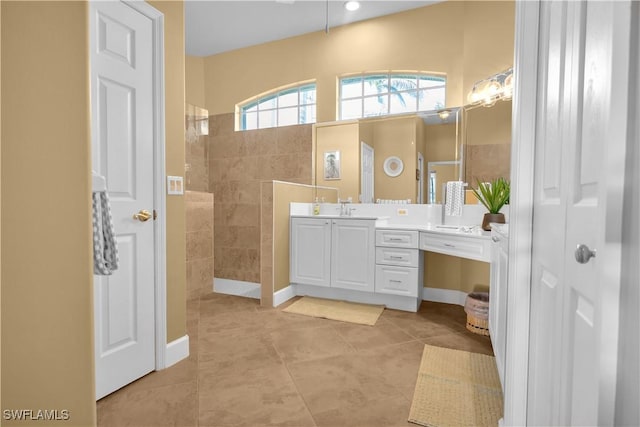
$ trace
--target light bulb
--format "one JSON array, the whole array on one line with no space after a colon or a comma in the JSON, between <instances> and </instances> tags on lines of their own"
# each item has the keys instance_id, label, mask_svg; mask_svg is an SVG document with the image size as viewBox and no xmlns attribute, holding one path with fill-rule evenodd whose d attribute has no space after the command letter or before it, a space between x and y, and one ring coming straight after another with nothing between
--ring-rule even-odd
<instances>
[{"instance_id":1,"label":"light bulb","mask_svg":"<svg viewBox=\"0 0 640 427\"><path fill-rule=\"evenodd\" d=\"M360 7L360 3L357 1L347 1L344 5L345 9L349 11L354 11L359 9Z\"/></svg>"},{"instance_id":2,"label":"light bulb","mask_svg":"<svg viewBox=\"0 0 640 427\"><path fill-rule=\"evenodd\" d=\"M450 111L448 110L442 110L438 112L440 119L444 121L445 120L450 116Z\"/></svg>"},{"instance_id":3,"label":"light bulb","mask_svg":"<svg viewBox=\"0 0 640 427\"><path fill-rule=\"evenodd\" d=\"M503 97L507 99L511 99L513 95L513 74L509 74L505 79L505 80L503 84Z\"/></svg>"},{"instance_id":4,"label":"light bulb","mask_svg":"<svg viewBox=\"0 0 640 427\"><path fill-rule=\"evenodd\" d=\"M481 98L480 94L478 92L476 87L474 85L474 87L470 93L469 93L467 98L469 103L473 104L479 101Z\"/></svg>"}]
</instances>

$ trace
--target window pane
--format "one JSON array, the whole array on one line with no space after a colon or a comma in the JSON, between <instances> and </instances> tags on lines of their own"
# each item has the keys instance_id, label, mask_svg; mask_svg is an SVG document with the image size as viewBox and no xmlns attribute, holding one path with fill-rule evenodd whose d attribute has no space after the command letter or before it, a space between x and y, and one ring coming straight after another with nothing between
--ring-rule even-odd
<instances>
[{"instance_id":1,"label":"window pane","mask_svg":"<svg viewBox=\"0 0 640 427\"><path fill-rule=\"evenodd\" d=\"M262 110L276 108L276 97L277 96L273 95L259 100L259 109Z\"/></svg>"},{"instance_id":2,"label":"window pane","mask_svg":"<svg viewBox=\"0 0 640 427\"><path fill-rule=\"evenodd\" d=\"M245 112L257 112L257 103L252 103L242 108L242 111Z\"/></svg>"},{"instance_id":3,"label":"window pane","mask_svg":"<svg viewBox=\"0 0 640 427\"><path fill-rule=\"evenodd\" d=\"M427 88L431 87L444 86L445 84L445 79L440 77L423 76L419 78L419 87L422 88Z\"/></svg>"},{"instance_id":4,"label":"window pane","mask_svg":"<svg viewBox=\"0 0 640 427\"><path fill-rule=\"evenodd\" d=\"M306 106L301 106L299 114L299 123L301 124L316 123L316 105L308 105Z\"/></svg>"},{"instance_id":5,"label":"window pane","mask_svg":"<svg viewBox=\"0 0 640 427\"><path fill-rule=\"evenodd\" d=\"M287 108L283 108L278 110L278 126L286 126L298 124L298 107L289 107Z\"/></svg>"},{"instance_id":6,"label":"window pane","mask_svg":"<svg viewBox=\"0 0 640 427\"><path fill-rule=\"evenodd\" d=\"M253 100L243 105L238 105L241 115L240 126L241 130L265 128L298 124L301 120L305 123L314 123L316 120L316 87L315 83L308 83L298 87L293 87L280 91L274 91L257 100ZM300 104L306 108L299 108Z\"/></svg>"},{"instance_id":7,"label":"window pane","mask_svg":"<svg viewBox=\"0 0 640 427\"><path fill-rule=\"evenodd\" d=\"M259 111L259 128L266 128L275 127L277 124L277 110L269 110L265 111Z\"/></svg>"},{"instance_id":8,"label":"window pane","mask_svg":"<svg viewBox=\"0 0 640 427\"><path fill-rule=\"evenodd\" d=\"M419 107L419 111L424 111L431 110L440 109L445 107L445 88L437 88L435 89L429 89L421 90L421 93Z\"/></svg>"},{"instance_id":9,"label":"window pane","mask_svg":"<svg viewBox=\"0 0 640 427\"><path fill-rule=\"evenodd\" d=\"M390 96L390 113L395 114L413 112L417 112L417 92L413 91L409 92L392 93Z\"/></svg>"},{"instance_id":10,"label":"window pane","mask_svg":"<svg viewBox=\"0 0 640 427\"><path fill-rule=\"evenodd\" d=\"M368 97L364 99L364 113L362 117L367 117L384 115L389 114L389 110L388 105L389 99L387 95L378 96Z\"/></svg>"},{"instance_id":11,"label":"window pane","mask_svg":"<svg viewBox=\"0 0 640 427\"><path fill-rule=\"evenodd\" d=\"M281 92L278 97L278 108L289 107L298 105L298 93L297 89L294 89L283 92Z\"/></svg>"},{"instance_id":12,"label":"window pane","mask_svg":"<svg viewBox=\"0 0 640 427\"><path fill-rule=\"evenodd\" d=\"M344 99L362 96L362 77L357 77L355 78L347 78L341 80L341 99Z\"/></svg>"},{"instance_id":13,"label":"window pane","mask_svg":"<svg viewBox=\"0 0 640 427\"><path fill-rule=\"evenodd\" d=\"M257 113L245 113L247 114L243 114L243 124L242 129L247 130L257 129L258 128L257 117Z\"/></svg>"},{"instance_id":14,"label":"window pane","mask_svg":"<svg viewBox=\"0 0 640 427\"><path fill-rule=\"evenodd\" d=\"M353 119L362 117L362 98L358 98L354 100L347 100L341 102L341 119L344 120Z\"/></svg>"},{"instance_id":15,"label":"window pane","mask_svg":"<svg viewBox=\"0 0 640 427\"><path fill-rule=\"evenodd\" d=\"M312 104L316 104L316 85L308 85L300 88L300 105Z\"/></svg>"},{"instance_id":16,"label":"window pane","mask_svg":"<svg viewBox=\"0 0 640 427\"><path fill-rule=\"evenodd\" d=\"M381 94L389 92L389 82L388 75L373 75L371 76L366 76L364 80L364 96Z\"/></svg>"},{"instance_id":17,"label":"window pane","mask_svg":"<svg viewBox=\"0 0 640 427\"><path fill-rule=\"evenodd\" d=\"M417 89L417 81L416 76L399 75L397 76L393 76L390 80L390 89L391 93L401 91L412 90Z\"/></svg>"}]
</instances>

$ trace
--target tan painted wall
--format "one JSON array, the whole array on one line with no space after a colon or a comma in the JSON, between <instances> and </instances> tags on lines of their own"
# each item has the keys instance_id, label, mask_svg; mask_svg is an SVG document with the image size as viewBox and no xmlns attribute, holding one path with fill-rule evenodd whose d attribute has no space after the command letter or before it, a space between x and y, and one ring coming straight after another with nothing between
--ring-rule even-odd
<instances>
[{"instance_id":1,"label":"tan painted wall","mask_svg":"<svg viewBox=\"0 0 640 427\"><path fill-rule=\"evenodd\" d=\"M323 31L211 56L205 58L206 108L213 114L233 112L236 104L246 99L281 86L304 80L317 79L317 122L336 120L336 77L344 74L364 71L395 70L410 70L429 71L445 73L448 77L447 105L460 105L463 97L462 83L464 35L463 29L465 2L450 1L401 13L331 29L328 35ZM241 85L232 84L239 80L243 81Z\"/></svg>"},{"instance_id":2,"label":"tan painted wall","mask_svg":"<svg viewBox=\"0 0 640 427\"><path fill-rule=\"evenodd\" d=\"M402 118L393 118L376 121L374 123L374 199L411 199L414 204L416 200L417 184L415 174L417 159L417 140L416 121L415 117L406 117ZM403 171L398 177L390 177L384 171L383 167L384 161L390 156L399 157L403 162Z\"/></svg>"},{"instance_id":3,"label":"tan painted wall","mask_svg":"<svg viewBox=\"0 0 640 427\"><path fill-rule=\"evenodd\" d=\"M1 101L0 103L0 243L2 238L1 232L2 224L1 218L2 205L1 176L1 165L2 129L1 110ZM0 308L0 384L2 380L1 367L2 365L1 360L2 349L1 344L2 340L2 336L1 329L2 331L1 312ZM2 51L1 46L2 44L1 39L2 27L1 23L2 19L2 8L0 4L0 59L2 55L1 53ZM2 257L1 254L1 243L0 246L0 306L1 308L1 291L2 287L1 274L2 269L1 262ZM0 68L0 100L2 99L1 92L2 83L1 72L1 65ZM0 407L2 400L2 387L0 386ZM0 61L1 64L1 58Z\"/></svg>"},{"instance_id":4,"label":"tan painted wall","mask_svg":"<svg viewBox=\"0 0 640 427\"><path fill-rule=\"evenodd\" d=\"M475 82L507 68L513 64L513 49L515 5L514 1L448 1L437 4L383 17L331 29L328 35L323 31L211 56L205 58L205 98L210 114L233 112L236 104L253 96L293 82L316 79L318 91L317 122L336 120L336 77L349 73L386 70L413 70L445 73L448 77L447 94L447 107L466 104L466 97ZM229 84L237 80L242 79L242 85Z\"/></svg>"},{"instance_id":5,"label":"tan painted wall","mask_svg":"<svg viewBox=\"0 0 640 427\"><path fill-rule=\"evenodd\" d=\"M2 77L5 90L2 97L3 128L2 183L21 183L2 188L2 222L10 225L1 236L3 250L2 295L13 304L2 306L2 382L2 408L69 409L71 418L65 425L95 425L95 409L93 371L92 261L91 257L89 71L87 6L85 2L10 2L2 1ZM184 167L184 110L183 21L182 2L156 2L153 6L165 13L167 152L167 174L181 175ZM180 197L168 200L167 312L169 341L185 334L185 310L184 203ZM56 188L45 189L53 176Z\"/></svg>"},{"instance_id":6,"label":"tan painted wall","mask_svg":"<svg viewBox=\"0 0 640 427\"><path fill-rule=\"evenodd\" d=\"M164 14L165 38L165 67L166 175L184 176L185 153L184 138L185 101L184 11L183 1L149 1L150 4ZM167 342L172 341L181 337L186 333L186 233L184 196L173 196L167 196L167 300Z\"/></svg>"},{"instance_id":7,"label":"tan painted wall","mask_svg":"<svg viewBox=\"0 0 640 427\"><path fill-rule=\"evenodd\" d=\"M465 116L466 137L465 156L465 173L466 181L476 187L478 179L482 181L489 181L499 177L509 178L510 174L511 132L512 126L512 101L500 101L490 108L478 107L466 111Z\"/></svg>"},{"instance_id":8,"label":"tan painted wall","mask_svg":"<svg viewBox=\"0 0 640 427\"><path fill-rule=\"evenodd\" d=\"M96 424L95 407L92 298L92 262L90 164L90 119L87 3L83 2L1 2L2 9L2 180L2 357L2 409L68 409L70 421L44 424L89 426ZM19 423L3 421L3 425L14 425Z\"/></svg>"},{"instance_id":9,"label":"tan painted wall","mask_svg":"<svg viewBox=\"0 0 640 427\"><path fill-rule=\"evenodd\" d=\"M340 199L346 199L351 197L354 202L359 201L360 186L360 149L359 126L358 122L342 123L337 122L330 125L314 126L315 134L314 148L317 154L315 167L316 173L316 183L320 186L331 187L338 188ZM340 151L340 164L341 178L338 180L324 180L324 153L334 151Z\"/></svg>"},{"instance_id":10,"label":"tan painted wall","mask_svg":"<svg viewBox=\"0 0 640 427\"><path fill-rule=\"evenodd\" d=\"M452 290L458 290L467 293L477 291L487 292L489 287L489 281L490 277L489 272L490 264L482 262L455 257L432 252L424 252L425 262L424 287Z\"/></svg>"},{"instance_id":11,"label":"tan painted wall","mask_svg":"<svg viewBox=\"0 0 640 427\"><path fill-rule=\"evenodd\" d=\"M205 105L205 91L204 68L204 58L195 56L185 55L185 91L186 103L203 108Z\"/></svg>"},{"instance_id":12,"label":"tan painted wall","mask_svg":"<svg viewBox=\"0 0 640 427\"><path fill-rule=\"evenodd\" d=\"M475 82L507 69L513 65L514 61L515 7L515 1L466 1L465 5L464 22L464 38L463 61L464 74L463 93L464 99L461 105L467 103L466 97Z\"/></svg>"}]
</instances>

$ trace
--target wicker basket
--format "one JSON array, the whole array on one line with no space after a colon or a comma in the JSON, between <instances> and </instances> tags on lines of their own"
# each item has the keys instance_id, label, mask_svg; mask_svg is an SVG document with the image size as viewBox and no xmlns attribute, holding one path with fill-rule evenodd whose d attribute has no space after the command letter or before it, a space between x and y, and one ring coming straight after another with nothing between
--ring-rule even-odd
<instances>
[{"instance_id":1,"label":"wicker basket","mask_svg":"<svg viewBox=\"0 0 640 427\"><path fill-rule=\"evenodd\" d=\"M489 335L488 322L489 298L489 294L478 292L476 293L469 293L465 302L465 311L467 314L466 328L470 331L477 334L487 336Z\"/></svg>"}]
</instances>

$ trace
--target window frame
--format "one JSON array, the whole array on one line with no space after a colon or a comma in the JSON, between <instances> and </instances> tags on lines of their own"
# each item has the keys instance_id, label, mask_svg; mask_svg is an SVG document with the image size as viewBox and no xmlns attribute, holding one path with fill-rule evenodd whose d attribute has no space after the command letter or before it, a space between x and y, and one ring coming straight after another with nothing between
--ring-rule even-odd
<instances>
[{"instance_id":1,"label":"window frame","mask_svg":"<svg viewBox=\"0 0 640 427\"><path fill-rule=\"evenodd\" d=\"M236 130L240 131L264 129L302 124L311 124L316 122L317 118L317 85L315 80L311 80L280 87L250 98L236 105L237 118L236 125ZM296 100L293 102L289 101L281 106L281 100L292 93L297 93ZM303 111L310 108L312 112L312 116L310 120L302 121ZM295 123L291 120L285 119L282 113L287 111L291 114L295 109ZM271 115L267 125L261 125L261 115ZM253 120L255 120L255 126L247 128L249 115L253 115ZM305 93L312 93L309 98L305 98Z\"/></svg>"},{"instance_id":2,"label":"window frame","mask_svg":"<svg viewBox=\"0 0 640 427\"><path fill-rule=\"evenodd\" d=\"M338 88L337 111L337 120L348 120L416 113L438 109L445 108L446 100L447 78L445 74L429 72L401 71L385 71L383 72L370 72L344 75L339 77L337 84ZM442 105L430 105L426 107L421 107L419 96L415 96L415 109L397 112L392 112L392 95L413 93L418 94L423 91L426 93L432 90L440 90L444 90ZM386 112L382 112L378 114L366 114L366 101L371 99L385 97L386 99ZM372 77L384 78L386 82L387 91L383 92L367 92L367 87L365 83ZM360 80L360 86L359 95L343 97L344 86L343 82L350 79ZM414 79L415 83L414 87L395 91L389 89L393 87L391 83L394 78L405 78L410 77ZM352 102L360 100L360 115L350 115L345 117L343 105L344 102ZM434 86L421 86L421 82L429 80L442 83Z\"/></svg>"}]
</instances>

